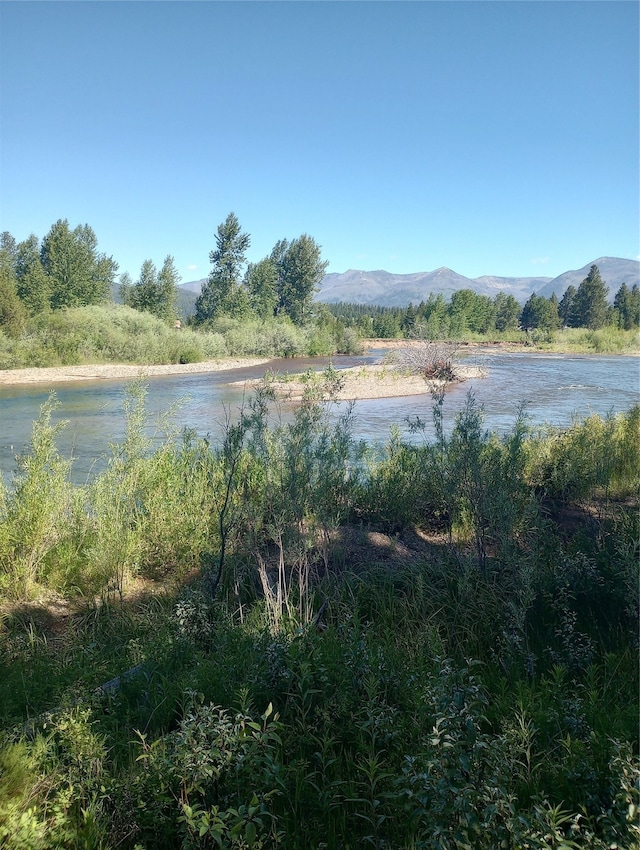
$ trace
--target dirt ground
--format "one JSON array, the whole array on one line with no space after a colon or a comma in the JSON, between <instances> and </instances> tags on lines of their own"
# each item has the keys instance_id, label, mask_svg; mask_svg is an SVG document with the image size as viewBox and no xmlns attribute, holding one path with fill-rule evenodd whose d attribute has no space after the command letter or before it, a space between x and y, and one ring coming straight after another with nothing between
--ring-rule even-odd
<instances>
[{"instance_id":1,"label":"dirt ground","mask_svg":"<svg viewBox=\"0 0 640 850\"><path fill-rule=\"evenodd\" d=\"M357 400L400 397L429 393L435 384L440 382L427 380L423 376L406 374L388 365L370 365L338 370L335 373L338 380L336 393L327 392L323 395L339 400ZM302 376L293 375L281 380L275 380L272 385L277 396L294 401L301 400L306 384ZM477 366L455 364L454 369L456 382L486 376L486 371ZM250 387L256 385L258 381L233 382L233 385Z\"/></svg>"}]
</instances>

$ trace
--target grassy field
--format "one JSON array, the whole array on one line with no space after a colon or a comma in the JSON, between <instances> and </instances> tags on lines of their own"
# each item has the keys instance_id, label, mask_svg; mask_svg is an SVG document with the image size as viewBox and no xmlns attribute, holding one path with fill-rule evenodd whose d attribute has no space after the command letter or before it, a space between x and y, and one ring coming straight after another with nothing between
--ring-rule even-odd
<instances>
[{"instance_id":1,"label":"grassy field","mask_svg":"<svg viewBox=\"0 0 640 850\"><path fill-rule=\"evenodd\" d=\"M61 848L356 848L636 848L638 844L638 508L640 408L604 420L595 416L564 431L533 432L520 417L504 438L485 431L481 412L471 395L451 434L442 429L443 393L433 395L434 440L409 447L393 436L381 457L351 438L351 410L329 422L320 381L310 384L293 422L281 426L270 386L260 387L217 447L192 434L172 435L153 452L145 436L145 387L134 385L127 398L127 436L104 472L83 488L69 483L70 461L57 454L52 397L34 426L31 444L0 496L0 841L9 850Z\"/></svg>"}]
</instances>

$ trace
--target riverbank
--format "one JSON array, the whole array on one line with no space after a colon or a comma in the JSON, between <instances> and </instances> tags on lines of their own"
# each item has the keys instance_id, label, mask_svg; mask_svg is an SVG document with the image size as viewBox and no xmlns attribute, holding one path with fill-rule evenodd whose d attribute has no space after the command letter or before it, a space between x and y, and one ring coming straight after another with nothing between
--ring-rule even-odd
<instances>
[{"instance_id":1,"label":"riverbank","mask_svg":"<svg viewBox=\"0 0 640 850\"><path fill-rule=\"evenodd\" d=\"M261 357L234 357L186 364L143 365L117 364L73 365L56 367L28 368L9 370L0 370L0 385L39 384L65 383L74 381L131 379L167 375L191 374L232 370L238 368L255 366L270 362L271 358Z\"/></svg>"}]
</instances>

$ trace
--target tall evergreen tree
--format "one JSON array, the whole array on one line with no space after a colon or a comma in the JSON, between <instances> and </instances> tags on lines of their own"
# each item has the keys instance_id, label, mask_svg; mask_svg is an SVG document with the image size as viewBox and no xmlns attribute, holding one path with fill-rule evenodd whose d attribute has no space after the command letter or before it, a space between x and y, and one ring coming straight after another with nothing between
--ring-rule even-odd
<instances>
[{"instance_id":1,"label":"tall evergreen tree","mask_svg":"<svg viewBox=\"0 0 640 850\"><path fill-rule=\"evenodd\" d=\"M629 300L629 304L630 324L631 328L640 328L640 288L637 283L634 283L631 290Z\"/></svg>"},{"instance_id":2,"label":"tall evergreen tree","mask_svg":"<svg viewBox=\"0 0 640 850\"><path fill-rule=\"evenodd\" d=\"M195 320L198 324L216 317L224 313L236 315L244 309L248 309L248 297L245 292L240 292L240 277L246 253L250 245L250 235L242 232L237 216L232 211L218 227L216 237L216 248L210 252L210 260L213 266L208 279L196 301L195 310Z\"/></svg>"},{"instance_id":3,"label":"tall evergreen tree","mask_svg":"<svg viewBox=\"0 0 640 850\"><path fill-rule=\"evenodd\" d=\"M576 288L572 285L569 285L563 295L558 307L558 312L560 320L564 326L571 327L574 320L574 305L576 292Z\"/></svg>"},{"instance_id":4,"label":"tall evergreen tree","mask_svg":"<svg viewBox=\"0 0 640 850\"><path fill-rule=\"evenodd\" d=\"M15 238L7 231L3 231L0 235L0 250L5 252L5 261L8 261L11 268L15 275L17 272L17 264L18 250Z\"/></svg>"},{"instance_id":5,"label":"tall evergreen tree","mask_svg":"<svg viewBox=\"0 0 640 850\"><path fill-rule=\"evenodd\" d=\"M597 329L603 327L607 320L607 298L608 288L601 278L598 268L595 264L591 266L589 274L581 283L576 293L573 308L573 317L577 327L585 327L591 329Z\"/></svg>"},{"instance_id":6,"label":"tall evergreen tree","mask_svg":"<svg viewBox=\"0 0 640 850\"><path fill-rule=\"evenodd\" d=\"M621 329L629 330L640 326L640 291L636 283L630 291L627 284L623 282L615 296L614 301L614 310L617 315L617 324Z\"/></svg>"}]
</instances>

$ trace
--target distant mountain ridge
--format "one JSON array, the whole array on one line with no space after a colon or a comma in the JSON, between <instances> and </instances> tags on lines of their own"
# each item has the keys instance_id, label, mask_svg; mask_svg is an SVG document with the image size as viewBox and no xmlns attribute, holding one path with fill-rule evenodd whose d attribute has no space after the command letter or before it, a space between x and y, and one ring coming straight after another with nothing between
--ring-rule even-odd
<instances>
[{"instance_id":1,"label":"distant mountain ridge","mask_svg":"<svg viewBox=\"0 0 640 850\"><path fill-rule=\"evenodd\" d=\"M640 261L609 257L600 257L575 270L567 271L556 277L503 277L487 275L470 279L444 266L430 272L420 272L409 274L395 274L383 270L365 271L350 269L343 273L330 273L325 275L315 296L316 301L328 304L342 302L384 306L406 307L411 303L416 305L434 295L442 294L447 302L456 291L469 288L477 294L494 297L501 292L512 295L521 305L534 293L548 297L555 293L559 299L570 284L576 287L586 278L592 265L597 265L602 278L609 287L609 301L611 302L623 281L631 288L635 282L640 284ZM180 285L183 309L188 302L195 300L207 278L205 278Z\"/></svg>"},{"instance_id":2,"label":"distant mountain ridge","mask_svg":"<svg viewBox=\"0 0 640 850\"><path fill-rule=\"evenodd\" d=\"M457 290L470 289L479 295L494 297L500 292L512 295L519 303L524 304L532 293L549 297L554 292L559 299L570 284L576 287L586 278L592 265L597 265L602 278L609 287L609 300L613 301L616 292L624 281L630 288L635 283L640 283L640 261L600 256L579 269L565 272L556 277L501 277L487 275L471 279L445 267L429 272L409 274L394 274L384 271L368 271L349 270L343 273L332 273L325 275L315 296L316 300L325 303L347 302L373 305L405 307L410 303L416 305L431 295L442 294L447 301Z\"/></svg>"}]
</instances>

